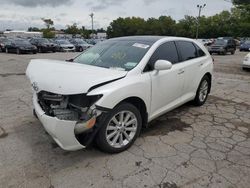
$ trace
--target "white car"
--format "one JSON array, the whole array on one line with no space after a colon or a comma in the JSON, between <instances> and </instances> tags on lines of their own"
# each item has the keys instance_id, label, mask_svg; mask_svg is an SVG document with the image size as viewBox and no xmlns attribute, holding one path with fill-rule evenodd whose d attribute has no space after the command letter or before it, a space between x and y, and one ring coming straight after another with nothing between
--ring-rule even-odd
<instances>
[{"instance_id":1,"label":"white car","mask_svg":"<svg viewBox=\"0 0 250 188\"><path fill-rule=\"evenodd\" d=\"M76 50L74 45L69 42L68 40L64 39L59 39L54 41L57 45L57 51L62 52L75 52L75 50Z\"/></svg>"},{"instance_id":2,"label":"white car","mask_svg":"<svg viewBox=\"0 0 250 188\"><path fill-rule=\"evenodd\" d=\"M213 60L204 46L192 39L173 37L147 36L136 36L130 37L114 38L98 44L81 54L70 62L51 60L30 60L26 73L34 90L33 101L35 114L39 119L48 133L50 134L60 147L66 150L77 150L87 147L94 139L99 148L105 152L114 153L123 151L131 146L140 133L142 127L147 127L148 122L169 111L189 101L193 101L198 106L204 104L210 91L212 78Z\"/></svg>"},{"instance_id":3,"label":"white car","mask_svg":"<svg viewBox=\"0 0 250 188\"><path fill-rule=\"evenodd\" d=\"M242 68L245 69L250 69L250 53L248 53L245 57L243 61L243 63Z\"/></svg>"}]
</instances>

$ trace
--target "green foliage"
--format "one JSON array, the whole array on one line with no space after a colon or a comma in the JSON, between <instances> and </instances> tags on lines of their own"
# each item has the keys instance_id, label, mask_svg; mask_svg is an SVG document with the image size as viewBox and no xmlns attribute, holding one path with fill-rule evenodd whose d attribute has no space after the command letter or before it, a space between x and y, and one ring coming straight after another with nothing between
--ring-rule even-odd
<instances>
[{"instance_id":1,"label":"green foliage","mask_svg":"<svg viewBox=\"0 0 250 188\"><path fill-rule=\"evenodd\" d=\"M65 33L74 35L81 34L81 29L78 29L77 24L75 23L72 25L68 25L66 31L65 29Z\"/></svg>"},{"instance_id":2,"label":"green foliage","mask_svg":"<svg viewBox=\"0 0 250 188\"><path fill-rule=\"evenodd\" d=\"M245 5L243 4L247 5L245 4L250 4L250 0L233 0L233 3L236 5Z\"/></svg>"},{"instance_id":3,"label":"green foliage","mask_svg":"<svg viewBox=\"0 0 250 188\"><path fill-rule=\"evenodd\" d=\"M162 16L157 19L155 18L150 18L146 20L137 17L125 18L119 18L113 21L108 28L107 31L108 38L124 36L135 35L160 35L171 36L171 35L187 37L194 38L196 33L197 18L192 16L186 16L177 22L168 16ZM199 20L199 38L214 38L222 36L245 37L250 35L250 5L249 0L235 0L234 3L236 6L230 11L223 11L220 13L213 16L208 17L202 16Z\"/></svg>"},{"instance_id":4,"label":"green foliage","mask_svg":"<svg viewBox=\"0 0 250 188\"><path fill-rule=\"evenodd\" d=\"M47 29L50 29L54 24L53 20L44 18L42 18L42 20L45 24Z\"/></svg>"},{"instance_id":5,"label":"green foliage","mask_svg":"<svg viewBox=\"0 0 250 188\"><path fill-rule=\"evenodd\" d=\"M51 29L47 28L46 29L42 29L44 39L45 38L54 38L55 36L55 31L54 33Z\"/></svg>"},{"instance_id":6,"label":"green foliage","mask_svg":"<svg viewBox=\"0 0 250 188\"><path fill-rule=\"evenodd\" d=\"M87 39L91 37L90 36L92 32L92 30L87 29L83 26L80 28L79 29L76 23L75 23L71 25L67 25L67 26L66 30L63 31L67 34L78 35L80 35L85 38ZM101 29L95 30L94 29L94 33L101 32L106 32L102 27Z\"/></svg>"}]
</instances>

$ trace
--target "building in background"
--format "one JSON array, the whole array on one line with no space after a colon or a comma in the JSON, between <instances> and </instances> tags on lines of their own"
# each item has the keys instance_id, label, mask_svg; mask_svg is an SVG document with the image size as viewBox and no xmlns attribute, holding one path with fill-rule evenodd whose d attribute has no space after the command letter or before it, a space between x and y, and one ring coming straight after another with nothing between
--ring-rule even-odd
<instances>
[{"instance_id":1,"label":"building in background","mask_svg":"<svg viewBox=\"0 0 250 188\"><path fill-rule=\"evenodd\" d=\"M3 34L4 36L9 37L18 37L25 38L38 37L42 37L43 33L42 35L42 32L32 32L17 30L14 30L10 31L4 31Z\"/></svg>"},{"instance_id":2,"label":"building in background","mask_svg":"<svg viewBox=\"0 0 250 188\"><path fill-rule=\"evenodd\" d=\"M103 33L100 32L98 33L97 34L97 39L106 39L107 37L107 33L105 32L101 32Z\"/></svg>"}]
</instances>

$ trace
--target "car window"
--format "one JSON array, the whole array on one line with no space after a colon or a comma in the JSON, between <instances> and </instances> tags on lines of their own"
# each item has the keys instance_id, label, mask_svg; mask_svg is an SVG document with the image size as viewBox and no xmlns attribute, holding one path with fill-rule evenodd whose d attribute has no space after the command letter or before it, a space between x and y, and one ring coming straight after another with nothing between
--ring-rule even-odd
<instances>
[{"instance_id":1,"label":"car window","mask_svg":"<svg viewBox=\"0 0 250 188\"><path fill-rule=\"evenodd\" d=\"M198 45L194 44L193 44L196 48L197 53L197 57L202 57L206 55L205 53Z\"/></svg>"},{"instance_id":2,"label":"car window","mask_svg":"<svg viewBox=\"0 0 250 188\"><path fill-rule=\"evenodd\" d=\"M179 59L176 47L174 42L167 42L158 47L154 53L151 57L147 66L147 70L153 70L154 65L157 60L165 60L169 61L173 64L178 63L179 61Z\"/></svg>"},{"instance_id":3,"label":"car window","mask_svg":"<svg viewBox=\"0 0 250 188\"><path fill-rule=\"evenodd\" d=\"M176 42L177 46L177 47L181 55L182 62L183 61L185 61L193 59L197 57L197 54L196 49L192 42L184 41L178 41Z\"/></svg>"}]
</instances>

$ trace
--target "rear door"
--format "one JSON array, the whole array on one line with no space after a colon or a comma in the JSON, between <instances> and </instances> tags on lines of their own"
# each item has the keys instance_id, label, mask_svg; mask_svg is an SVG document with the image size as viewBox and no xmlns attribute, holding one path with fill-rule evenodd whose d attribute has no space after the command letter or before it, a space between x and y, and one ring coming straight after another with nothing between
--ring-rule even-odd
<instances>
[{"instance_id":1,"label":"rear door","mask_svg":"<svg viewBox=\"0 0 250 188\"><path fill-rule=\"evenodd\" d=\"M183 95L183 100L186 100L192 98L196 93L197 88L199 84L201 75L202 73L201 69L203 68L204 64L204 60L206 57L205 53L195 44L193 42L185 41L176 41L176 44L179 52L181 56L182 65L183 65L184 74Z\"/></svg>"}]
</instances>

